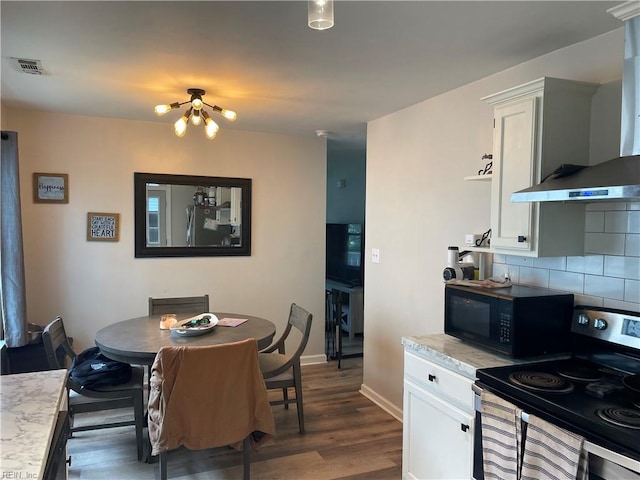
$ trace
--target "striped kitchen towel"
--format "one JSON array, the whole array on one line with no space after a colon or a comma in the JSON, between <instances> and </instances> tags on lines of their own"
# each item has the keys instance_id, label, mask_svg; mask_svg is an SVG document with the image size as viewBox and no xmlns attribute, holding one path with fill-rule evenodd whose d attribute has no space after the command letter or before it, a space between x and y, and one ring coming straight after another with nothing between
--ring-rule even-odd
<instances>
[{"instance_id":1,"label":"striped kitchen towel","mask_svg":"<svg viewBox=\"0 0 640 480\"><path fill-rule=\"evenodd\" d=\"M481 395L481 416L483 463L484 479L489 480L518 480L519 476L521 433L521 410L510 403L484 390Z\"/></svg>"},{"instance_id":2,"label":"striped kitchen towel","mask_svg":"<svg viewBox=\"0 0 640 480\"><path fill-rule=\"evenodd\" d=\"M528 425L524 442L524 452L523 456L521 480L586 480L588 476L588 459L587 454L584 450L584 438L560 428L533 415L529 415Z\"/></svg>"}]
</instances>

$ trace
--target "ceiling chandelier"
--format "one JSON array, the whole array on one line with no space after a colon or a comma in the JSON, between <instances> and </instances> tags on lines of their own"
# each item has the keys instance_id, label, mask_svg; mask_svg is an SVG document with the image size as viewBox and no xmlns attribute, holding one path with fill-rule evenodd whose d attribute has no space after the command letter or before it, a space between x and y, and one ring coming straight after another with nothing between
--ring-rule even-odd
<instances>
[{"instance_id":1,"label":"ceiling chandelier","mask_svg":"<svg viewBox=\"0 0 640 480\"><path fill-rule=\"evenodd\" d=\"M320 30L328 29L334 26L334 9L333 0L308 0L308 26L313 29Z\"/></svg>"},{"instance_id":2,"label":"ceiling chandelier","mask_svg":"<svg viewBox=\"0 0 640 480\"><path fill-rule=\"evenodd\" d=\"M203 101L202 98L205 94L205 90L195 88L191 88L186 91L191 95L190 100L185 102L175 102L170 104L158 105L155 108L155 113L160 116L165 114L171 110L176 109L185 104L189 103L190 105L179 120L175 122L174 127L175 134L179 137L183 137L185 135L188 123L190 118L192 124L197 126L204 122L205 132L207 138L214 139L219 129L218 124L213 120L204 108L204 106L210 107L213 111L217 112L230 121L235 121L237 117L236 113L230 110L224 109L216 105L211 105Z\"/></svg>"}]
</instances>

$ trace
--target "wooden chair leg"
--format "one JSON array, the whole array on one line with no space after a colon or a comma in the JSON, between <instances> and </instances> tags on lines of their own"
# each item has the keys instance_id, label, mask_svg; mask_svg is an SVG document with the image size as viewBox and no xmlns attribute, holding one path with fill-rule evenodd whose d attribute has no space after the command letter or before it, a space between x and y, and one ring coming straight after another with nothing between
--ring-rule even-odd
<instances>
[{"instance_id":1,"label":"wooden chair leg","mask_svg":"<svg viewBox=\"0 0 640 480\"><path fill-rule=\"evenodd\" d=\"M250 435L246 437L243 441L243 480L250 480L250 451L251 447L250 442Z\"/></svg>"},{"instance_id":2,"label":"wooden chair leg","mask_svg":"<svg viewBox=\"0 0 640 480\"><path fill-rule=\"evenodd\" d=\"M143 401L143 394L135 395L133 403L135 424L136 438L138 461L141 461L143 459L145 439L144 436L143 429L145 418L144 406Z\"/></svg>"},{"instance_id":3,"label":"wooden chair leg","mask_svg":"<svg viewBox=\"0 0 640 480\"><path fill-rule=\"evenodd\" d=\"M283 392L284 408L287 409L289 408L288 405L289 400L288 395L288 388L283 388Z\"/></svg>"},{"instance_id":4,"label":"wooden chair leg","mask_svg":"<svg viewBox=\"0 0 640 480\"><path fill-rule=\"evenodd\" d=\"M160 480L167 480L167 453L169 452L164 451L166 452L161 452L159 455L159 466Z\"/></svg>"},{"instance_id":5,"label":"wooden chair leg","mask_svg":"<svg viewBox=\"0 0 640 480\"><path fill-rule=\"evenodd\" d=\"M304 426L303 396L302 392L301 371L300 365L294 365L294 379L295 385L296 403L298 419L299 427L299 431L302 435L305 431Z\"/></svg>"}]
</instances>

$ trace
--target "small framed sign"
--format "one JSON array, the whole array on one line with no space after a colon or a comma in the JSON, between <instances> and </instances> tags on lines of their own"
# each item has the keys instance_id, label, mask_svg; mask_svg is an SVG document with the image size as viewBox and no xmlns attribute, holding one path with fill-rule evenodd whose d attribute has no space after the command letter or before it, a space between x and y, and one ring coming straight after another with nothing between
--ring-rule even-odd
<instances>
[{"instance_id":1,"label":"small framed sign","mask_svg":"<svg viewBox=\"0 0 640 480\"><path fill-rule=\"evenodd\" d=\"M115 242L119 241L119 213L103 213L89 212L87 218L87 241L110 241Z\"/></svg>"},{"instance_id":2,"label":"small framed sign","mask_svg":"<svg viewBox=\"0 0 640 480\"><path fill-rule=\"evenodd\" d=\"M33 195L34 203L68 203L68 174L42 173L33 173Z\"/></svg>"}]
</instances>

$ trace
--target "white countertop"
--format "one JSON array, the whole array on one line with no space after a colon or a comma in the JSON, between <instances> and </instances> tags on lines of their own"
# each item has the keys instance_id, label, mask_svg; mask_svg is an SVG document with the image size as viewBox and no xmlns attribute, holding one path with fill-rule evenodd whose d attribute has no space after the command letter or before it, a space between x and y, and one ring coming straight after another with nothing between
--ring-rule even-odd
<instances>
[{"instance_id":1,"label":"white countertop","mask_svg":"<svg viewBox=\"0 0 640 480\"><path fill-rule=\"evenodd\" d=\"M402 342L406 350L412 351L436 363L471 379L476 379L476 369L510 365L527 362L527 359L515 359L479 347L473 346L447 334L434 334L419 336L403 337Z\"/></svg>"},{"instance_id":2,"label":"white countertop","mask_svg":"<svg viewBox=\"0 0 640 480\"><path fill-rule=\"evenodd\" d=\"M46 371L0 376L0 478L15 478L42 479L51 442L58 415L66 395L65 388L67 370L52 370Z\"/></svg>"}]
</instances>

